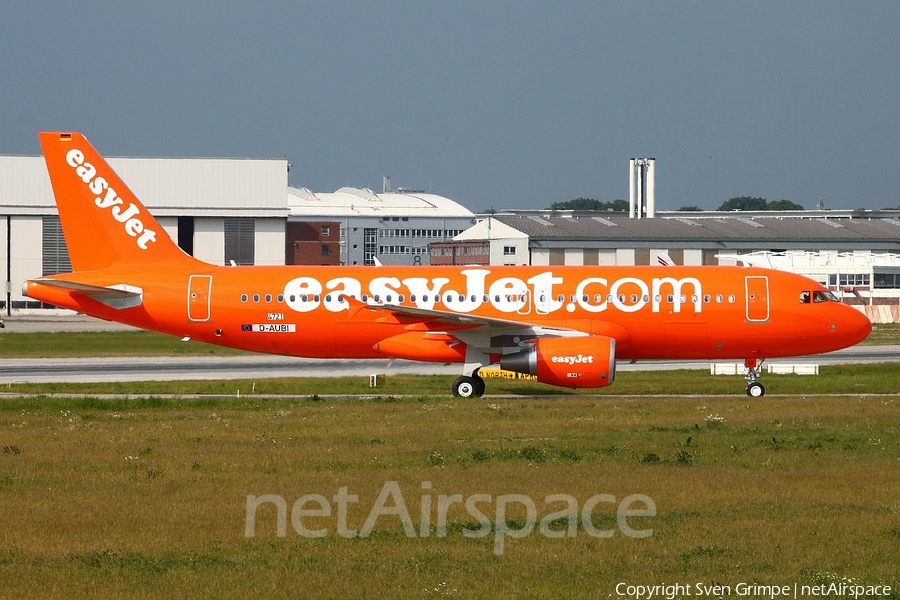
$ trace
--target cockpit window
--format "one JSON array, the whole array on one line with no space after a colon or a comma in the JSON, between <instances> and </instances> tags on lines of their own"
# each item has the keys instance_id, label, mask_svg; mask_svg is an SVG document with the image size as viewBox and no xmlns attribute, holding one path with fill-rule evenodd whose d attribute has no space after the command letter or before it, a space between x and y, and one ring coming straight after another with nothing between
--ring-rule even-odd
<instances>
[{"instance_id":1,"label":"cockpit window","mask_svg":"<svg viewBox=\"0 0 900 600\"><path fill-rule=\"evenodd\" d=\"M832 292L825 290L826 291L815 290L813 291L800 291L799 300L801 304L807 304L811 302L816 303L829 302L827 301L836 302L841 302Z\"/></svg>"}]
</instances>

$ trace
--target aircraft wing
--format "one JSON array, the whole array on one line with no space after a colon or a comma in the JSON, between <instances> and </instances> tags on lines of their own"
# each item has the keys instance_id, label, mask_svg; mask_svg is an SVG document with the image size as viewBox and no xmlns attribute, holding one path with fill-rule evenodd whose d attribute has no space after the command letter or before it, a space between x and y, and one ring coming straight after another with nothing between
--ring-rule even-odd
<instances>
[{"instance_id":1,"label":"aircraft wing","mask_svg":"<svg viewBox=\"0 0 900 600\"><path fill-rule=\"evenodd\" d=\"M143 292L141 288L124 284L118 284L110 286L97 286L66 280L51 278L37 278L29 281L34 283L63 289L71 292L89 297L110 307L119 310L141 305Z\"/></svg>"},{"instance_id":2,"label":"aircraft wing","mask_svg":"<svg viewBox=\"0 0 900 600\"><path fill-rule=\"evenodd\" d=\"M576 329L544 326L523 320L506 319L430 309L426 309L396 305L367 305L357 300L347 298L352 304L351 310L365 308L410 322L408 329L421 332L429 337L442 334L453 337L486 354L503 354L521 349L526 341L544 337L583 337L591 334Z\"/></svg>"},{"instance_id":3,"label":"aircraft wing","mask_svg":"<svg viewBox=\"0 0 900 600\"><path fill-rule=\"evenodd\" d=\"M427 319L433 323L442 325L479 327L486 326L501 330L506 329L521 330L519 329L542 330L541 335L555 335L559 337L568 337L588 335L587 333L568 328L557 328L541 326L523 320L505 319L430 309L424 309L394 305L379 305L368 307L394 314Z\"/></svg>"}]
</instances>

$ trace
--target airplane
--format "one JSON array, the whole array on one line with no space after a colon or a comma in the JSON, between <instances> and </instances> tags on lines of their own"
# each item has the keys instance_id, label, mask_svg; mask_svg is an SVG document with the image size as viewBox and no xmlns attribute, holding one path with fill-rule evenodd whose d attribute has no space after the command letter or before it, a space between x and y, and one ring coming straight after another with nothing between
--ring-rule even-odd
<instances>
[{"instance_id":1,"label":"airplane","mask_svg":"<svg viewBox=\"0 0 900 600\"><path fill-rule=\"evenodd\" d=\"M759 380L762 360L827 352L854 345L867 337L872 327L864 314L841 302L818 282L790 273L753 267L701 266L217 266L200 261L183 252L81 133L43 132L39 136L74 272L26 280L22 292L30 298L99 318L196 341L259 352L312 358L401 359L461 364L463 374L453 383L452 394L463 398L480 397L486 390L478 369L498 363L502 369L535 376L538 381L566 388L601 388L614 383L617 360L696 359L745 361L748 396L762 397L766 390Z\"/></svg>"}]
</instances>

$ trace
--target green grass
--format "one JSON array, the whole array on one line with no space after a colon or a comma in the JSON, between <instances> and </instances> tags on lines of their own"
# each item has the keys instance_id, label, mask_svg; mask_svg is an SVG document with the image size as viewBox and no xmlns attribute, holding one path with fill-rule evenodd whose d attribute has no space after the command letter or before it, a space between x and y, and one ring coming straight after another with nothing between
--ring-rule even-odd
<instances>
[{"instance_id":1,"label":"green grass","mask_svg":"<svg viewBox=\"0 0 900 600\"><path fill-rule=\"evenodd\" d=\"M146 331L45 332L18 333L3 331L0 335L0 358L63 358L86 357L147 356L222 356L246 354L246 352L229 348L194 342L181 342L178 338L158 333Z\"/></svg>"},{"instance_id":2,"label":"green grass","mask_svg":"<svg viewBox=\"0 0 900 600\"><path fill-rule=\"evenodd\" d=\"M529 399L454 400L422 394L408 397L182 398L6 397L0 405L0 597L109 598L383 597L562 598L614 597L617 582L648 585L677 582L790 584L852 579L865 584L900 584L900 564L895 559L900 537L900 428L896 396L663 397L581 396ZM434 528L437 500L438 495L523 494L535 500L540 518L561 507L543 501L549 494L569 494L581 505L595 494L650 496L658 507L656 516L630 518L634 528L653 528L652 536L638 540L616 532L608 539L588 536L579 517L576 537L549 538L537 533L505 541L504 554L494 554L494 532L483 538L467 538L463 531L480 527L461 505L450 507L446 537L438 537ZM431 500L429 537L407 537L397 517L380 517L370 538L345 539L336 534L336 515L304 518L305 527L327 529L320 540L302 537L291 527L279 538L272 504L258 509L255 536L245 537L246 495L279 494L290 506L304 494L318 494L329 500L344 486L360 500L348 506L347 525L359 530L386 481L396 481L415 525L419 526L424 495ZM595 528L616 528L615 506L601 503L592 516ZM524 525L524 512L513 505L506 519L512 528ZM493 528L497 521L489 503L483 505ZM556 519L550 529L563 530L566 519Z\"/></svg>"},{"instance_id":3,"label":"green grass","mask_svg":"<svg viewBox=\"0 0 900 600\"><path fill-rule=\"evenodd\" d=\"M900 344L900 324L873 324L872 332L868 338L861 343L861 345L885 345Z\"/></svg>"},{"instance_id":4,"label":"green grass","mask_svg":"<svg viewBox=\"0 0 900 600\"><path fill-rule=\"evenodd\" d=\"M300 378L260 380L8 385L0 404L0 597L93 598L391 597L552 598L614 597L617 582L649 585L678 582L817 584L850 579L863 584L889 584L900 588L900 476L899 365L822 366L820 376L764 376L768 396L749 400L742 377L711 376L705 371L620 372L613 386L598 391L571 391L526 381L488 380L488 394L537 394L535 398L497 397L461 401L449 397L450 376L389 375L384 386L371 390L367 378ZM435 535L435 509L440 495L525 494L536 502L539 519L561 507L543 502L548 494L569 494L580 504L595 494L650 496L658 507L656 517L632 517L634 527L654 529L649 539L590 537L578 516L576 537L547 538L536 531L521 539L506 539L504 554L494 553L495 532L481 539L463 535L480 526L459 504L449 509L446 537ZM429 536L406 537L397 517L381 517L369 538L344 539L336 534L336 517L306 517L303 525L328 531L321 540L299 536L290 525L280 538L271 504L258 510L255 537L245 537L246 495L279 494L290 506L306 493L330 499L344 486L360 500L347 511L348 526L358 530L386 481L397 481L415 526L419 526L424 495L431 500ZM122 332L79 334L0 334L0 355L63 356L109 355L229 351L149 333ZM603 503L591 517L594 527L615 529L615 505ZM510 527L522 527L525 515L515 504L506 518ZM879 338L891 344L889 330L877 325ZM564 530L566 519L555 519L550 529ZM485 504L492 528L498 521Z\"/></svg>"}]
</instances>

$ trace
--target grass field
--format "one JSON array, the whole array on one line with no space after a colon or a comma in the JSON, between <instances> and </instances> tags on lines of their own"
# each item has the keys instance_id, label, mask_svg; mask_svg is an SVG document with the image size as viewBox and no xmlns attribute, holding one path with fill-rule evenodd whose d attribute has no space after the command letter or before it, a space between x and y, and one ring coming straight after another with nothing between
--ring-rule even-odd
<instances>
[{"instance_id":1,"label":"grass field","mask_svg":"<svg viewBox=\"0 0 900 600\"><path fill-rule=\"evenodd\" d=\"M732 585L731 596L738 596L736 584L808 585L838 582L893 586L890 598L900 599L900 423L896 391L900 365L823 366L819 377L766 376L767 397L747 399L741 377L713 377L702 371L620 373L610 389L578 393L524 381L490 380L490 394L507 395L460 401L447 395L452 376L393 376L373 391L365 378L65 384L4 386L0 398L0 598L284 597L289 598L619 598L616 585L692 584L690 597L699 596L695 583ZM148 333L121 332L108 334L0 334L0 356L56 356L145 355L231 352ZM248 496L284 501L284 532L280 536L276 504L260 504L248 537ZM641 497L624 508L642 509L655 504L655 514L617 517L617 507L633 494ZM339 532L364 531L375 506L382 509L365 537L343 537ZM876 341L893 344L900 329L878 327ZM337 496L358 496L342 513ZM398 497L409 514L409 532L404 527ZM628 537L627 529L653 532L648 537ZM322 530L324 537L301 535L298 531ZM574 509L571 520L560 511Z\"/></svg>"},{"instance_id":2,"label":"grass field","mask_svg":"<svg viewBox=\"0 0 900 600\"><path fill-rule=\"evenodd\" d=\"M895 396L870 396L664 397L586 396L468 401L429 397L323 398L100 399L89 397L6 397L0 403L0 597L206 597L565 598L616 597L615 584L711 583L788 585L852 579L863 584L900 584L900 443ZM519 493L534 500L538 520L564 506L544 502L549 494L567 494L581 507L596 494L611 494L616 501L598 503L587 526L614 532L610 538L592 537L579 517L572 537L552 538L535 529L523 538L504 537L503 554L496 553L498 497ZM346 526L359 531L387 482L395 482L416 530L410 538L395 515L380 516L368 538L341 538L335 496L343 488L360 500L347 505ZM490 494L479 506L493 527L486 537L466 537L464 530L479 530L479 521L458 502L447 510L446 536L436 535L439 496ZM653 529L649 538L626 537L616 525L616 504L631 494L644 494L656 504L656 516L632 516L626 523L634 529ZM291 508L305 494L319 494L332 504L331 516L299 516L302 527L326 530L317 540L296 533ZM253 537L245 536L247 496L280 495L287 507L286 534L278 537L275 505L259 507ZM527 526L524 504L511 502L505 520L513 530ZM548 531L566 531L569 520L557 517ZM421 529L423 496L430 502L427 526ZM383 506L397 506L393 495Z\"/></svg>"}]
</instances>

